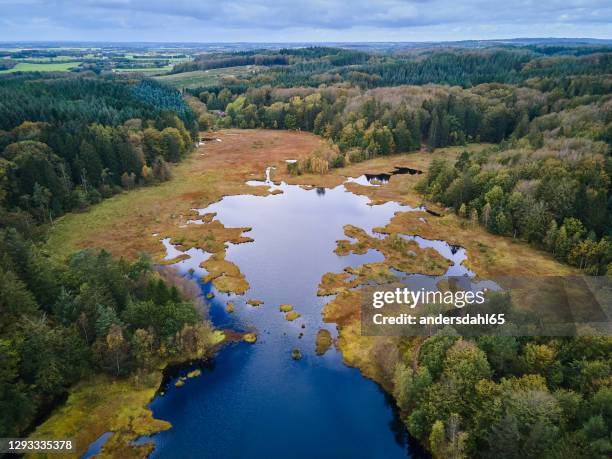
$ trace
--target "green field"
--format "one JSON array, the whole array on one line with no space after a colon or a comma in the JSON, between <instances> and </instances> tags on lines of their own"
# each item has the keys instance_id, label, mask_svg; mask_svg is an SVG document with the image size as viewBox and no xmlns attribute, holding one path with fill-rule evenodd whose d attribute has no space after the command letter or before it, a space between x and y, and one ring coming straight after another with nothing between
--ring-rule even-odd
<instances>
[{"instance_id":1,"label":"green field","mask_svg":"<svg viewBox=\"0 0 612 459\"><path fill-rule=\"evenodd\" d=\"M79 66L82 62L55 62L46 64L38 63L34 63L20 62L14 67L10 69L0 71L0 73L29 72L49 72L56 71L63 72L68 71Z\"/></svg>"},{"instance_id":2,"label":"green field","mask_svg":"<svg viewBox=\"0 0 612 459\"><path fill-rule=\"evenodd\" d=\"M207 70L201 70L161 76L156 78L178 89L193 88L217 85L223 77L233 76L237 77L258 71L259 67L251 65L241 66Z\"/></svg>"}]
</instances>

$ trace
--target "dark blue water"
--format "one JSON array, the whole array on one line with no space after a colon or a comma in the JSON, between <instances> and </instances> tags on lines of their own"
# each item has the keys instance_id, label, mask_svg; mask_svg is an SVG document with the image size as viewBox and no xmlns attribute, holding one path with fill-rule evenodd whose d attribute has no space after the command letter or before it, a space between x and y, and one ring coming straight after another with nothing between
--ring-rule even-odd
<instances>
[{"instance_id":1,"label":"dark blue water","mask_svg":"<svg viewBox=\"0 0 612 459\"><path fill-rule=\"evenodd\" d=\"M247 196L229 196L205 209L197 209L201 213L217 212L216 218L229 227L253 227L247 235L255 240L251 243L229 246L226 258L239 266L252 288L243 296L227 295L200 281L203 292L213 291L215 298L210 302L210 316L216 326L257 331L258 339L255 345L242 343L225 347L198 378L187 379L183 388L174 387L175 378L166 385L165 395L156 397L150 404L155 417L169 421L173 427L169 430L139 441L154 441L156 446L151 458L403 458L411 456L406 433L389 399L375 383L361 376L360 372L343 364L341 356L333 347L323 356L315 356L315 335L320 328L327 328L336 337L335 327L321 321L321 308L330 299L315 296L323 273L384 259L378 251L340 257L333 253L338 239L345 239L342 226L351 224L370 232L373 227L384 226L397 211L415 210L395 203L371 206L367 198L348 192L343 185L330 189L310 189L287 184L273 185L268 170L266 182L248 182L254 186L269 186L284 193L265 197ZM442 241L429 241L418 238L419 245L433 247L455 263L448 272L471 274L460 265L466 254ZM198 267L209 255L197 249L187 251L191 258L175 265L183 274L198 280L207 272ZM291 303L302 316L293 322L287 322L278 308L281 303ZM169 259L182 254L165 239ZM246 299L260 299L266 303L256 308L245 304ZM300 348L302 360L291 360L291 350ZM236 304L233 315L225 312L227 300ZM348 181L364 182L360 178Z\"/></svg>"},{"instance_id":2,"label":"dark blue water","mask_svg":"<svg viewBox=\"0 0 612 459\"><path fill-rule=\"evenodd\" d=\"M229 227L253 227L247 234L255 240L251 244L229 245L226 258L239 266L252 287L244 296L222 294L200 280L206 272L198 266L210 255L196 248L186 251L190 258L174 265L179 271L198 280L204 293L213 292L216 298L209 301L209 314L216 326L257 332L258 339L255 345L241 343L224 348L199 377L188 379L182 388L174 387L175 378L169 381L162 396L156 397L150 405L155 417L169 421L174 427L151 438L141 438L136 442L155 441L156 447L151 457L166 458L345 458L403 458L411 456L407 434L394 409L394 405L375 383L362 377L359 371L345 366L339 353L333 347L323 356L315 356L315 335L320 328L326 328L335 336L335 327L321 322L321 309L329 299L315 296L319 281L325 272L340 272L343 268L382 260L383 256L376 251L340 257L333 253L338 239L344 239L343 225L351 224L371 232L373 227L385 225L395 212L415 210L395 203L371 206L367 198L350 193L343 185L330 189L310 189L286 184L274 185L267 170L266 182L248 182L254 186L269 186L284 193L265 197L247 196L229 196L205 209L198 209L200 214L216 212L216 218ZM462 248L416 236L403 236L416 241L421 247L432 247L452 262L445 276L465 276L467 282L474 274L461 265L467 256ZM398 276L412 283L435 286L440 277L396 272ZM278 308L281 303L291 303L302 316L294 322L287 322ZM168 240L163 240L169 259L181 254ZM248 299L264 300L264 304L255 308L244 303ZM235 312L229 315L225 310L227 300L236 303ZM291 360L291 350L298 348L303 358L298 361ZM361 177L347 181L367 185L368 181Z\"/></svg>"},{"instance_id":3,"label":"dark blue water","mask_svg":"<svg viewBox=\"0 0 612 459\"><path fill-rule=\"evenodd\" d=\"M277 186L268 181L249 183L255 186L272 186L284 193L264 197L231 195L199 212L217 212L216 218L228 227L253 227L248 234L256 242L229 246L226 258L239 266L252 287L243 297L218 293L208 284L202 286L204 291L212 290L216 296L210 303L210 315L215 325L243 330L256 330L259 340L253 345L242 343L224 348L200 377L188 379L183 387L175 388L173 380L168 383L165 395L155 398L151 405L155 417L169 421L174 427L153 437L156 447L151 457L261 458L368 457L403 458L409 456L405 433L399 425L392 404L376 384L362 376L358 370L345 366L339 353L333 347L323 356L315 356L315 335L323 326L336 335L335 327L321 322L321 308L330 299L315 296L323 273L384 259L377 251L345 257L335 255L336 240L345 238L342 227L348 223L368 230L387 223L396 211L408 211L412 208L393 203L370 207L367 198L349 193L342 185L332 189L309 189L283 184ZM209 256L196 248L188 252L193 257L175 265L179 270L198 279L206 272L197 266ZM302 316L293 322L287 322L278 308L281 303L291 303ZM249 298L264 300L264 304L255 308L244 303ZM233 301L237 306L233 315L225 312L226 301ZM291 360L291 350L299 348L303 358L298 361ZM164 241L170 258L178 254L170 243Z\"/></svg>"},{"instance_id":4,"label":"dark blue water","mask_svg":"<svg viewBox=\"0 0 612 459\"><path fill-rule=\"evenodd\" d=\"M337 352L331 352L320 358L309 353L301 361L291 361L288 348L271 356L262 355L262 349L244 343L226 349L215 359L213 368L198 378L188 381L184 387L170 390L165 396L156 398L151 405L155 416L170 421L173 425L172 429L155 436L157 445L153 457L285 458L342 457L407 457L406 445L397 442L392 429L393 411L378 387L361 376L357 370L344 366ZM265 348L270 344L261 343L258 347Z\"/></svg>"}]
</instances>

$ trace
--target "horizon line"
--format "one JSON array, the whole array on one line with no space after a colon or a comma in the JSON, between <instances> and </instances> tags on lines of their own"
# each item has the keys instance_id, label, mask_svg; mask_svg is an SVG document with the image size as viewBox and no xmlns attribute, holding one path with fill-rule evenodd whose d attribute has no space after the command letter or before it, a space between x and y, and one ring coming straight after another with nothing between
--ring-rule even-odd
<instances>
[{"instance_id":1,"label":"horizon line","mask_svg":"<svg viewBox=\"0 0 612 459\"><path fill-rule=\"evenodd\" d=\"M198 44L202 45L223 44L323 44L327 43L342 44L418 44L441 43L485 42L496 42L530 40L555 40L578 41L599 41L612 43L612 38L574 37L558 37L554 36L540 37L533 37L525 36L523 37L499 38L480 38L452 40L392 41L385 40L379 41L332 41L312 40L284 41L182 41L116 40L86 40L72 39L68 40L62 39L34 40L0 40L0 44L57 43L76 43L87 44L91 43L128 44Z\"/></svg>"}]
</instances>

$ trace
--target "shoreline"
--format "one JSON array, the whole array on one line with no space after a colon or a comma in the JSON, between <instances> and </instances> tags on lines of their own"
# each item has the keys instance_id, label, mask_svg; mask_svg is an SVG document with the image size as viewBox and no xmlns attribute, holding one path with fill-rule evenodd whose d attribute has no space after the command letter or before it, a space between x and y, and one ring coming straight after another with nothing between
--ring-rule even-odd
<instances>
[{"instance_id":1,"label":"shoreline","mask_svg":"<svg viewBox=\"0 0 612 459\"><path fill-rule=\"evenodd\" d=\"M198 358L189 356L166 362L156 370L138 373L123 379L114 378L103 374L94 375L72 387L69 391L64 403L55 407L49 416L31 432L28 438L71 438L76 440L76 450L70 457L80 458L89 447L105 433L112 432L101 448L102 457L123 459L147 457L153 450L155 445L152 441L136 445L132 443L139 438L150 436L173 427L169 422L154 418L153 413L149 406L155 397L159 396L170 379L186 369L203 366L212 361L225 346L233 344L243 339L241 334L232 330L216 330L224 336L213 346L208 355ZM44 458L44 454L33 453L23 456L27 458Z\"/></svg>"}]
</instances>

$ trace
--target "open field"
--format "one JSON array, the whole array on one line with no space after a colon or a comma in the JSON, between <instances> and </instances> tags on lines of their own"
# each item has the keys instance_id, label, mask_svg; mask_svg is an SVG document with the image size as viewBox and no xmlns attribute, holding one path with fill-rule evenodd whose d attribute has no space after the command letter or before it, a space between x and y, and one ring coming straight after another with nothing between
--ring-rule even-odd
<instances>
[{"instance_id":1,"label":"open field","mask_svg":"<svg viewBox=\"0 0 612 459\"><path fill-rule=\"evenodd\" d=\"M0 74L4 73L25 72L51 72L55 71L62 72L68 71L79 66L82 62L61 62L39 63L19 62L16 66L10 69L0 71Z\"/></svg>"},{"instance_id":2,"label":"open field","mask_svg":"<svg viewBox=\"0 0 612 459\"><path fill-rule=\"evenodd\" d=\"M169 63L168 65L161 67L152 67L130 68L114 68L113 71L120 73L140 73L155 74L159 74L164 73L172 69L174 65Z\"/></svg>"},{"instance_id":3,"label":"open field","mask_svg":"<svg viewBox=\"0 0 612 459\"><path fill-rule=\"evenodd\" d=\"M178 89L185 88L193 88L210 86L218 84L222 78L234 76L236 77L247 74L257 72L259 67L251 65L239 66L216 69L195 71L161 76L156 78Z\"/></svg>"},{"instance_id":4,"label":"open field","mask_svg":"<svg viewBox=\"0 0 612 459\"><path fill-rule=\"evenodd\" d=\"M137 73L151 75L161 75L171 70L177 64L191 60L191 57L176 57L175 53L170 55L155 53L149 54L126 54L120 57L112 71L119 73Z\"/></svg>"}]
</instances>

